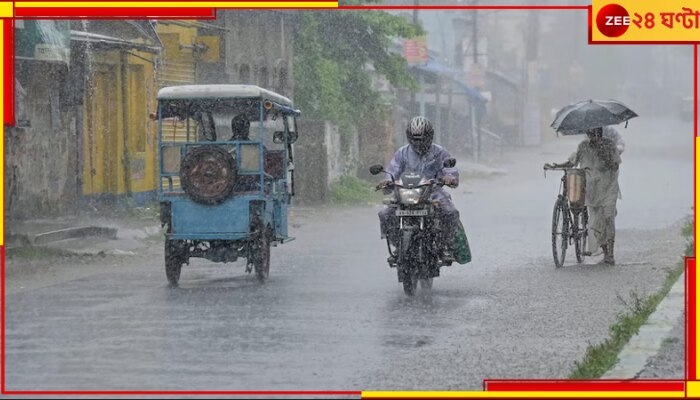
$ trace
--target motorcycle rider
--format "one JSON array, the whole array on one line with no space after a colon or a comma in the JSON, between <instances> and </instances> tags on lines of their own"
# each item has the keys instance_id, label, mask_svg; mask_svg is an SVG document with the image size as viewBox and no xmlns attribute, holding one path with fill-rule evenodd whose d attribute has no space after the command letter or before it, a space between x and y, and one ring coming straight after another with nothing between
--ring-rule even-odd
<instances>
[{"instance_id":1,"label":"motorcycle rider","mask_svg":"<svg viewBox=\"0 0 700 400\"><path fill-rule=\"evenodd\" d=\"M412 172L419 173L430 179L437 176L446 185L453 188L457 187L459 182L459 174L457 168L443 168L444 161L451 157L447 150L441 146L433 143L434 130L430 121L421 115L411 119L406 130L406 136L409 144L403 146L396 151L385 171L397 179L405 172ZM444 246L441 257L444 262L449 264L454 261L453 248L455 233L459 219L459 213L452 203L451 196L441 187L436 187L432 194L431 200L439 205L437 213L440 222L441 240ZM388 235L391 244L396 246L398 239L398 219L395 215L395 207L390 206L382 209L379 213L381 236L383 240ZM391 178L380 182L377 186L377 190L385 188L391 183ZM393 264L397 261L390 257L389 263Z\"/></svg>"}]
</instances>

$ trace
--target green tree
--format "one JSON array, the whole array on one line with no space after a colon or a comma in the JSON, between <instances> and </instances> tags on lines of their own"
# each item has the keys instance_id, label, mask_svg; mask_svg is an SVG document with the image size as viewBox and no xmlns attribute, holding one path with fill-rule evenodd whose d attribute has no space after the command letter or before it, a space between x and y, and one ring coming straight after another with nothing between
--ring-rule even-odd
<instances>
[{"instance_id":1,"label":"green tree","mask_svg":"<svg viewBox=\"0 0 700 400\"><path fill-rule=\"evenodd\" d=\"M406 62L401 55L390 53L389 47L393 38L398 37L406 38L422 34L422 29L400 17L376 10L315 11L301 11L294 44L295 101L307 117L328 120L338 125L342 129L354 125L355 121L377 115L382 110L380 97L372 86L372 76L366 66L373 65L375 73L387 79L392 85L415 90L417 84L406 70ZM376 1L354 1L344 1L344 4L353 5Z\"/></svg>"}]
</instances>

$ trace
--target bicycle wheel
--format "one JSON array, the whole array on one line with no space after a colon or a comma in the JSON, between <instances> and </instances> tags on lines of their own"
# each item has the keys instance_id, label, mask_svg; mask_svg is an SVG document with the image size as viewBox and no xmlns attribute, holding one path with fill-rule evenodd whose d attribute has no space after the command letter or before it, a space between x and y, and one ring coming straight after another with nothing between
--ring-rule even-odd
<instances>
[{"instance_id":1,"label":"bicycle wheel","mask_svg":"<svg viewBox=\"0 0 700 400\"><path fill-rule=\"evenodd\" d=\"M580 245L580 258L579 263L582 263L586 255L590 255L590 253L587 253L588 219L588 215L587 208L584 207L582 211L579 213L580 217L579 218L580 224L578 224L579 228L579 235L580 239L577 242L577 257L578 259L579 247Z\"/></svg>"},{"instance_id":2,"label":"bicycle wheel","mask_svg":"<svg viewBox=\"0 0 700 400\"><path fill-rule=\"evenodd\" d=\"M556 267L559 268L563 266L568 245L569 231L568 209L563 198L559 198L555 204L553 212L552 227L552 247L554 262Z\"/></svg>"},{"instance_id":3,"label":"bicycle wheel","mask_svg":"<svg viewBox=\"0 0 700 400\"><path fill-rule=\"evenodd\" d=\"M584 211L582 210L575 213L573 219L572 229L572 233L574 240L575 250L577 261L579 264L583 263L585 257L586 239L586 233L584 227Z\"/></svg>"}]
</instances>

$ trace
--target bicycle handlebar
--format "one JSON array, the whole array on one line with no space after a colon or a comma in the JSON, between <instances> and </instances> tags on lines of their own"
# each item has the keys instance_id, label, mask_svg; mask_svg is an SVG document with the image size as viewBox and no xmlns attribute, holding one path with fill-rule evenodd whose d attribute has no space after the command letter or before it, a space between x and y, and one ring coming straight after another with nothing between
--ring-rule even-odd
<instances>
[{"instance_id":1,"label":"bicycle handlebar","mask_svg":"<svg viewBox=\"0 0 700 400\"><path fill-rule=\"evenodd\" d=\"M581 168L577 167L545 167L542 169L547 170L560 170L564 171L573 170L590 170L590 168L588 167Z\"/></svg>"},{"instance_id":2,"label":"bicycle handlebar","mask_svg":"<svg viewBox=\"0 0 700 400\"><path fill-rule=\"evenodd\" d=\"M587 171L591 169L588 167L581 168L571 167L544 167L543 170L544 176L546 179L546 172L549 170L557 170L566 171L564 172L571 170L580 170ZM563 176L562 179L564 179Z\"/></svg>"}]
</instances>

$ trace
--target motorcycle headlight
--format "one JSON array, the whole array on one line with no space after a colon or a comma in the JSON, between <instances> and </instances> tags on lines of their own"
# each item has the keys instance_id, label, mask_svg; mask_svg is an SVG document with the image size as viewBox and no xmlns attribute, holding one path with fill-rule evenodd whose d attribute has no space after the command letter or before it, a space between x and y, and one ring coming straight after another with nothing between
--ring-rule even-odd
<instances>
[{"instance_id":1,"label":"motorcycle headlight","mask_svg":"<svg viewBox=\"0 0 700 400\"><path fill-rule=\"evenodd\" d=\"M422 188L417 188L415 189L399 189L400 202L403 204L412 205L418 204L422 193L424 189Z\"/></svg>"}]
</instances>

